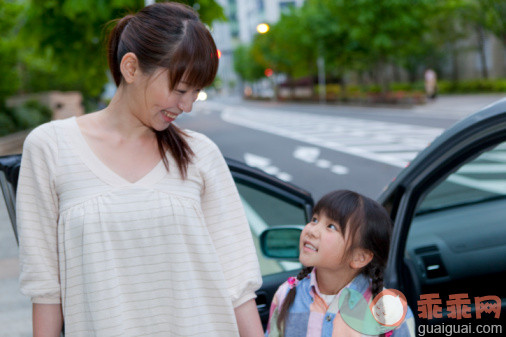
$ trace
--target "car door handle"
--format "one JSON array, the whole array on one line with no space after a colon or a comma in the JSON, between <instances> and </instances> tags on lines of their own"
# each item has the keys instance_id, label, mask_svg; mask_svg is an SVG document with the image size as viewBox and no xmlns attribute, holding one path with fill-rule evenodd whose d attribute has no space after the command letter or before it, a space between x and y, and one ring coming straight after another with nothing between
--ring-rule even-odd
<instances>
[{"instance_id":1,"label":"car door handle","mask_svg":"<svg viewBox=\"0 0 506 337\"><path fill-rule=\"evenodd\" d=\"M265 294L261 293L257 293L256 303L257 309L259 312L264 311L268 309L267 302L267 297Z\"/></svg>"}]
</instances>

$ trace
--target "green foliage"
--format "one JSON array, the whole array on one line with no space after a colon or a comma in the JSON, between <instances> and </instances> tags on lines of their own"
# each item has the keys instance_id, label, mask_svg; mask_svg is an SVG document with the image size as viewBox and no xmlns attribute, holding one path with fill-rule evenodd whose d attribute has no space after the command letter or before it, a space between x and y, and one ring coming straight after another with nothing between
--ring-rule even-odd
<instances>
[{"instance_id":1,"label":"green foliage","mask_svg":"<svg viewBox=\"0 0 506 337\"><path fill-rule=\"evenodd\" d=\"M317 74L317 60L320 55L324 58L327 76L342 78L347 72L368 70L374 67L381 69L387 64L395 63L407 67L410 63L415 64L432 50L420 37L430 29L425 21L427 13L431 13L430 6L434 4L434 0L416 0L410 1L388 0L358 0L354 1L338 0L307 0L302 8L294 8L290 13L283 15L267 34L255 36L250 52L256 62L293 77L313 76ZM377 77L382 77L380 71Z\"/></svg>"},{"instance_id":2,"label":"green foliage","mask_svg":"<svg viewBox=\"0 0 506 337\"><path fill-rule=\"evenodd\" d=\"M211 26L214 21L226 21L226 17L224 13L223 8L214 0L175 0L178 2L186 4L192 7L199 12L200 19L205 23L210 26ZM159 2L165 2L163 1L156 1Z\"/></svg>"},{"instance_id":3,"label":"green foliage","mask_svg":"<svg viewBox=\"0 0 506 337\"><path fill-rule=\"evenodd\" d=\"M490 93L495 92L502 93L506 92L506 79L491 80L477 79L479 80L453 81L438 81L438 92L443 93Z\"/></svg>"},{"instance_id":4,"label":"green foliage","mask_svg":"<svg viewBox=\"0 0 506 337\"><path fill-rule=\"evenodd\" d=\"M479 9L482 14L483 21L482 22L484 27L498 37L506 48L506 1L502 0L477 0L479 5Z\"/></svg>"},{"instance_id":5,"label":"green foliage","mask_svg":"<svg viewBox=\"0 0 506 337\"><path fill-rule=\"evenodd\" d=\"M243 80L248 81L255 81L264 77L264 65L258 62L254 59L250 48L246 46L240 45L235 49L234 54L234 70Z\"/></svg>"},{"instance_id":6,"label":"green foliage","mask_svg":"<svg viewBox=\"0 0 506 337\"><path fill-rule=\"evenodd\" d=\"M0 136L3 136L12 133L16 131L16 127L14 122L11 116L11 110L4 106L6 105L1 104L0 107Z\"/></svg>"},{"instance_id":7,"label":"green foliage","mask_svg":"<svg viewBox=\"0 0 506 337\"><path fill-rule=\"evenodd\" d=\"M11 116L17 129L22 130L32 128L46 122L50 121L52 116L52 112L47 106L40 104L38 101L32 100L26 102L22 105L11 110Z\"/></svg>"},{"instance_id":8,"label":"green foliage","mask_svg":"<svg viewBox=\"0 0 506 337\"><path fill-rule=\"evenodd\" d=\"M20 70L15 74L9 74L9 80L0 80L0 89L4 92L3 83L9 83L11 89L8 94L14 93L17 88L11 84L21 81L23 92L34 92L52 90L76 90L82 92L85 98L98 97L107 81L107 64L105 44L107 36L107 23L130 12L135 12L144 7L144 0L40 0L22 1L26 9L22 16L4 13L8 8L11 12L15 6L13 1L0 0L0 32L4 33L4 16L12 19L12 26L21 27L14 53L7 53L5 58L2 53L4 41L0 41L0 54L2 58L0 69ZM215 0L201 0L197 1L178 1L187 4L198 10L202 20L209 25L215 20L224 19L223 10Z\"/></svg>"},{"instance_id":9,"label":"green foliage","mask_svg":"<svg viewBox=\"0 0 506 337\"><path fill-rule=\"evenodd\" d=\"M14 1L0 0L0 37L1 35L0 44L0 107L5 98L16 92L20 85L19 74L19 69L17 68L18 48L18 44L16 40L16 34L19 27L19 21L24 8L22 3Z\"/></svg>"},{"instance_id":10,"label":"green foliage","mask_svg":"<svg viewBox=\"0 0 506 337\"><path fill-rule=\"evenodd\" d=\"M19 131L33 128L43 123L50 121L52 116L52 112L49 107L41 104L35 100L30 100L19 106L9 108L4 105L0 106L0 136L2 136Z\"/></svg>"},{"instance_id":11,"label":"green foliage","mask_svg":"<svg viewBox=\"0 0 506 337\"><path fill-rule=\"evenodd\" d=\"M494 33L506 43L506 1L502 0L356 0L307 0L301 8L295 8L290 12L283 15L267 34L256 35L248 52L252 55L241 57L244 61L248 57L254 61L249 63L253 67L259 65L265 68L269 67L292 78L311 76L317 76L317 60L320 55L324 58L327 79L338 79L343 86L348 73L365 74L374 82L373 92L391 90L399 84L390 85L387 81L386 68L392 65L406 69L417 91L423 89L418 81L422 68L429 67L440 70L449 57L455 58L463 49L461 41L483 27ZM241 53L245 52L246 48L242 46Z\"/></svg>"}]
</instances>

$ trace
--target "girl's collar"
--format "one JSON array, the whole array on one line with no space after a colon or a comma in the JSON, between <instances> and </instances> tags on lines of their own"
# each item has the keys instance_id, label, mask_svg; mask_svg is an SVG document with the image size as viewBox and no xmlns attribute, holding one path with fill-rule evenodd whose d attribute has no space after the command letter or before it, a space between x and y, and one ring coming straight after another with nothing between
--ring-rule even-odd
<instances>
[{"instance_id":1,"label":"girl's collar","mask_svg":"<svg viewBox=\"0 0 506 337\"><path fill-rule=\"evenodd\" d=\"M370 279L363 274L359 274L349 283L343 288L348 288L352 289L361 293L365 293L369 287L370 283ZM315 292L318 296L322 296L317 283L316 272L316 268L313 268L312 272L308 276L310 279L310 286ZM342 292L342 289L341 290L338 294Z\"/></svg>"}]
</instances>

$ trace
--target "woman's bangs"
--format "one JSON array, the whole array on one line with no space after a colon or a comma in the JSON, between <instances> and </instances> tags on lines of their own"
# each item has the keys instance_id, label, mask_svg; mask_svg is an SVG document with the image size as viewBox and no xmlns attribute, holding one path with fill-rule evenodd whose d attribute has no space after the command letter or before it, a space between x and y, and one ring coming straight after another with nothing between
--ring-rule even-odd
<instances>
[{"instance_id":1,"label":"woman's bangs","mask_svg":"<svg viewBox=\"0 0 506 337\"><path fill-rule=\"evenodd\" d=\"M171 88L174 88L178 83L183 82L187 85L197 88L203 88L212 84L216 75L218 68L218 55L215 43L211 35L205 26L198 22L186 21L186 31L184 36L171 58L169 68Z\"/></svg>"}]
</instances>

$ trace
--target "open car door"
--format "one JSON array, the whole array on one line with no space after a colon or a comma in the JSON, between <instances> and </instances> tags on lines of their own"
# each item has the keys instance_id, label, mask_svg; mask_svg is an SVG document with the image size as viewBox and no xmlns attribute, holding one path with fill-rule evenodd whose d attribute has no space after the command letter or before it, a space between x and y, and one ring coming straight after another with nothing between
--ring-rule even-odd
<instances>
[{"instance_id":1,"label":"open car door","mask_svg":"<svg viewBox=\"0 0 506 337\"><path fill-rule=\"evenodd\" d=\"M420 335L428 324L460 326L469 325L473 330L479 325L501 325L505 328L506 289L504 284L506 274L506 98L454 125L442 134L405 169L381 196L379 201L386 207L395 223L388 264L385 273L387 287L402 290L415 314Z\"/></svg>"}]
</instances>

